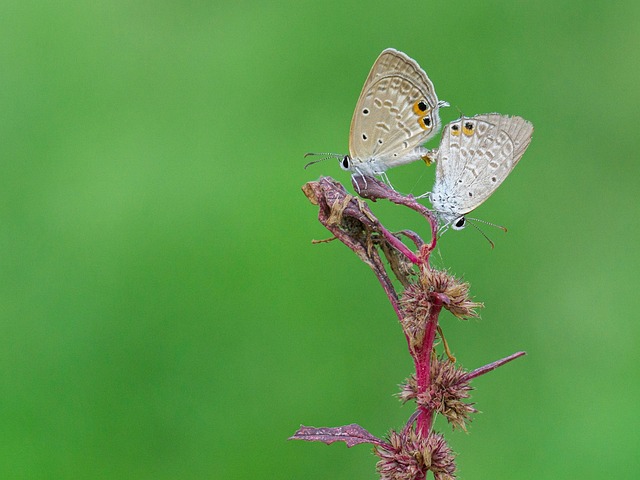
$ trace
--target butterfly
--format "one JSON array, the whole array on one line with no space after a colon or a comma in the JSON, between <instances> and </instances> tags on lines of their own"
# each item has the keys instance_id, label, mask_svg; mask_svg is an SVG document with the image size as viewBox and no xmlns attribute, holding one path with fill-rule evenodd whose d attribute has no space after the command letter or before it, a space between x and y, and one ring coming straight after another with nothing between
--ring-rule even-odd
<instances>
[{"instance_id":1,"label":"butterfly","mask_svg":"<svg viewBox=\"0 0 640 480\"><path fill-rule=\"evenodd\" d=\"M363 87L352 117L349 140L349 155L327 154L306 154L310 155L325 155L329 158L337 158L342 168L358 175L367 176L379 175L386 179L385 171L390 168L422 159L430 164L429 150L421 146L440 131L441 124L439 108L450 105L438 99L431 81L415 60L404 53L389 47L381 53L373 65Z\"/></svg>"},{"instance_id":2,"label":"butterfly","mask_svg":"<svg viewBox=\"0 0 640 480\"><path fill-rule=\"evenodd\" d=\"M463 117L448 124L443 130L440 146L434 156L436 163L435 182L431 193L426 194L445 229L450 226L458 231L466 226L465 216L484 202L506 178L520 160L531 141L534 125L520 117L493 113L479 115L472 117Z\"/></svg>"}]
</instances>

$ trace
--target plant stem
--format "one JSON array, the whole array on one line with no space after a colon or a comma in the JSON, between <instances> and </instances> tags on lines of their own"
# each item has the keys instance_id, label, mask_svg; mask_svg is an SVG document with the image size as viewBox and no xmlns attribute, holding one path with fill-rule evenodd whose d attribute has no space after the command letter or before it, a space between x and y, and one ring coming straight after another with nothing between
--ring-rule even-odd
<instances>
[{"instance_id":1,"label":"plant stem","mask_svg":"<svg viewBox=\"0 0 640 480\"><path fill-rule=\"evenodd\" d=\"M464 381L469 381L477 377L487 373L509 362L527 354L523 351L519 351L509 356L486 365L470 372L464 376Z\"/></svg>"},{"instance_id":2,"label":"plant stem","mask_svg":"<svg viewBox=\"0 0 640 480\"><path fill-rule=\"evenodd\" d=\"M431 362L433 358L433 347L437 331L439 315L443 306L443 302L440 295L434 294L424 337L423 344L412 353L416 370L417 392L418 396L425 393L429 388L431 384ZM417 432L421 437L426 438L430 433L433 421L433 411L423 406L419 406L420 413L417 419Z\"/></svg>"}]
</instances>

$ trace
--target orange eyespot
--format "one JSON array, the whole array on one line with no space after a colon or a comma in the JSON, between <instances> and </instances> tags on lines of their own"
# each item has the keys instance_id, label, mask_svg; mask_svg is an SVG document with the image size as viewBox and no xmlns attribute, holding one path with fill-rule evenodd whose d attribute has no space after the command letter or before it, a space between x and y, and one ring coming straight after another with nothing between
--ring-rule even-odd
<instances>
[{"instance_id":1,"label":"orange eyespot","mask_svg":"<svg viewBox=\"0 0 640 480\"><path fill-rule=\"evenodd\" d=\"M464 126L463 127L463 133L468 136L472 135L474 132L474 127L473 123L469 122L465 122Z\"/></svg>"},{"instance_id":2,"label":"orange eyespot","mask_svg":"<svg viewBox=\"0 0 640 480\"><path fill-rule=\"evenodd\" d=\"M417 100L413 105L413 110L415 114L419 116L423 116L429 113L430 109L427 103L423 100Z\"/></svg>"},{"instance_id":3,"label":"orange eyespot","mask_svg":"<svg viewBox=\"0 0 640 480\"><path fill-rule=\"evenodd\" d=\"M432 127L432 123L430 115L426 115L419 118L418 119L418 123L421 128L425 130L430 130Z\"/></svg>"},{"instance_id":4,"label":"orange eyespot","mask_svg":"<svg viewBox=\"0 0 640 480\"><path fill-rule=\"evenodd\" d=\"M450 130L452 135L455 136L459 136L460 134L460 128L458 124L453 124L455 125L451 125Z\"/></svg>"}]
</instances>

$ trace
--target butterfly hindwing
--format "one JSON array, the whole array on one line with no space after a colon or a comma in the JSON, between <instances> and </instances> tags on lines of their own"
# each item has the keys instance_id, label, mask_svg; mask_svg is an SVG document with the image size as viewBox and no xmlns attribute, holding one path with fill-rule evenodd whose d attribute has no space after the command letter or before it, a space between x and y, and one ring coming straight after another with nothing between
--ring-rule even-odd
<instances>
[{"instance_id":1,"label":"butterfly hindwing","mask_svg":"<svg viewBox=\"0 0 640 480\"><path fill-rule=\"evenodd\" d=\"M387 49L382 52L374 64L365 83L355 108L351 124L349 148L355 168L367 162L376 170L383 172L388 168L416 160L425 154L427 150L420 146L437 133L440 126L438 102L433 85L425 73L415 61L403 53L393 49Z\"/></svg>"},{"instance_id":2,"label":"butterfly hindwing","mask_svg":"<svg viewBox=\"0 0 640 480\"><path fill-rule=\"evenodd\" d=\"M530 142L533 131L533 125L520 117L495 114L484 114L471 117L463 117L445 126L437 157L436 179L432 195L434 208L447 215L456 216L465 215L477 207L489 197L505 179L519 161Z\"/></svg>"}]
</instances>

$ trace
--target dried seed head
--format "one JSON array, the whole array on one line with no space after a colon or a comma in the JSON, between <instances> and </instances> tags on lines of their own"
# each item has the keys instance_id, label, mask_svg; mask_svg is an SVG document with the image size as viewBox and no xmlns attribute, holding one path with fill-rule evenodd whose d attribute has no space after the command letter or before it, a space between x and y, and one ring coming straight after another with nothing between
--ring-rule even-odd
<instances>
[{"instance_id":1,"label":"dried seed head","mask_svg":"<svg viewBox=\"0 0 640 480\"><path fill-rule=\"evenodd\" d=\"M417 383L416 379L415 374L410 377L402 384L400 385L401 389L397 395L403 404L413 399L417 399Z\"/></svg>"},{"instance_id":2,"label":"dried seed head","mask_svg":"<svg viewBox=\"0 0 640 480\"><path fill-rule=\"evenodd\" d=\"M422 393L417 393L417 383L414 376L410 377L402 386L399 396L403 403L411 399L416 399L417 405L442 414L454 429L459 428L466 431L466 424L471 421L471 414L478 412L472 404L462 401L470 397L469 393L472 388L464 377L467 373L464 369L458 368L451 362L438 358L433 361L431 367L431 382L428 389Z\"/></svg>"},{"instance_id":3,"label":"dried seed head","mask_svg":"<svg viewBox=\"0 0 640 480\"><path fill-rule=\"evenodd\" d=\"M420 280L423 289L427 292L435 293L443 295L446 299L443 306L458 318L465 319L478 317L476 309L484 306L482 303L472 301L469 295L469 284L458 279L444 271L432 270L428 268L424 268L421 273Z\"/></svg>"},{"instance_id":4,"label":"dried seed head","mask_svg":"<svg viewBox=\"0 0 640 480\"><path fill-rule=\"evenodd\" d=\"M433 472L435 480L455 480L455 471L454 454L442 436L436 433L432 433L426 438L419 438L413 428L407 432L400 434L392 431L389 436L389 443L392 448L388 449L382 446L376 446L374 452L380 459L377 464L377 468L382 480L414 480L420 478L425 478L428 471Z\"/></svg>"},{"instance_id":5,"label":"dried seed head","mask_svg":"<svg viewBox=\"0 0 640 480\"><path fill-rule=\"evenodd\" d=\"M463 319L478 317L476 309L483 306L482 304L471 300L469 296L469 284L459 280L444 271L432 270L428 268L423 268L420 274L419 282L408 285L403 293L399 303L403 314L402 324L404 332L410 342L412 349L422 345L429 317L436 299L456 317Z\"/></svg>"},{"instance_id":6,"label":"dried seed head","mask_svg":"<svg viewBox=\"0 0 640 480\"><path fill-rule=\"evenodd\" d=\"M454 480L456 467L454 461L455 455L446 442L443 436L437 433L433 433L429 436L427 448L424 453L429 455L429 464L428 469L433 472L435 480Z\"/></svg>"},{"instance_id":7,"label":"dried seed head","mask_svg":"<svg viewBox=\"0 0 640 480\"><path fill-rule=\"evenodd\" d=\"M399 302L403 314L402 325L405 334L409 340L412 349L422 345L429 316L432 306L428 291L425 291L420 284L410 284L404 291Z\"/></svg>"}]
</instances>

